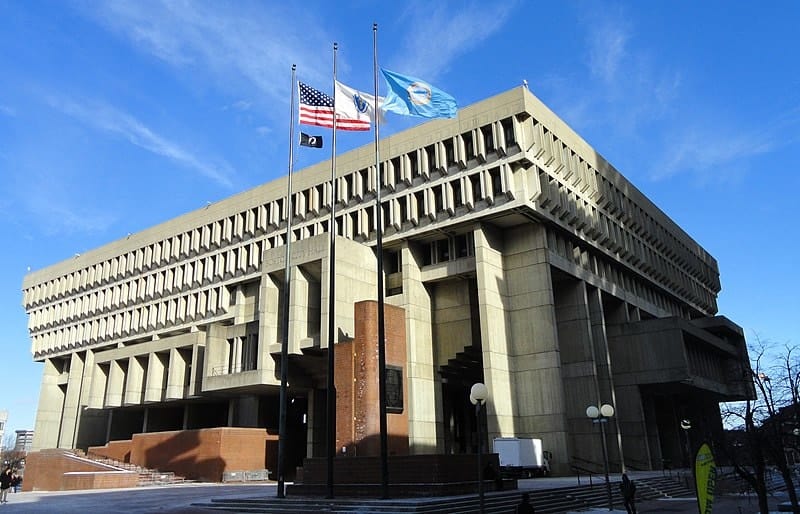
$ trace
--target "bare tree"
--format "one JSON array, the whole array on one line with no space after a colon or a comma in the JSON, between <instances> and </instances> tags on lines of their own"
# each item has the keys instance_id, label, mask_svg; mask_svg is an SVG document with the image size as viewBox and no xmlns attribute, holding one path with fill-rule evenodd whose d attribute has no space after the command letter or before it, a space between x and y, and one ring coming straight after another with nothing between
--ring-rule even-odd
<instances>
[{"instance_id":1,"label":"bare tree","mask_svg":"<svg viewBox=\"0 0 800 514\"><path fill-rule=\"evenodd\" d=\"M798 435L793 429L800 429L797 421L800 378L800 362L797 358L798 348L786 345L778 358L771 357L767 352L769 345L757 338L757 344L750 349L751 361L750 377L755 387L756 399L723 405L723 420L727 426L733 426L738 428L730 433L717 446L731 464L736 474L746 482L757 495L760 513L767 514L769 510L767 502L767 472L771 464L783 478L794 512L798 511L798 502L792 475L792 463L787 456L787 449L796 448Z\"/></svg>"}]
</instances>

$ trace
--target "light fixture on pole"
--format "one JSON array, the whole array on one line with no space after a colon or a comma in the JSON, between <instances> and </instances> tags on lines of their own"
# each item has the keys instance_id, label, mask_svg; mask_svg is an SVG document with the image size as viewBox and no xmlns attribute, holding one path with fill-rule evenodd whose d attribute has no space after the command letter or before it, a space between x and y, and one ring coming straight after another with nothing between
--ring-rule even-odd
<instances>
[{"instance_id":1,"label":"light fixture on pole","mask_svg":"<svg viewBox=\"0 0 800 514\"><path fill-rule=\"evenodd\" d=\"M592 405L586 408L586 413L587 417L591 418L593 423L600 425L600 430L605 479L608 499L608 507L609 511L613 510L613 502L611 486L609 478L609 463L606 443L605 426L609 418L614 416L614 407L608 404L603 404L599 407Z\"/></svg>"},{"instance_id":2,"label":"light fixture on pole","mask_svg":"<svg viewBox=\"0 0 800 514\"><path fill-rule=\"evenodd\" d=\"M482 442L483 438L482 433L481 409L488 398L488 390L484 383L476 383L471 387L470 394L470 401L475 407L477 430L477 468L478 490L480 510L480 514L484 514L483 470L482 461Z\"/></svg>"},{"instance_id":3,"label":"light fixture on pole","mask_svg":"<svg viewBox=\"0 0 800 514\"><path fill-rule=\"evenodd\" d=\"M683 431L685 440L684 439L686 457L687 459L687 467L691 466L692 459L692 455L690 442L689 435L689 431L692 427L690 419L685 418L680 421L680 427Z\"/></svg>"}]
</instances>

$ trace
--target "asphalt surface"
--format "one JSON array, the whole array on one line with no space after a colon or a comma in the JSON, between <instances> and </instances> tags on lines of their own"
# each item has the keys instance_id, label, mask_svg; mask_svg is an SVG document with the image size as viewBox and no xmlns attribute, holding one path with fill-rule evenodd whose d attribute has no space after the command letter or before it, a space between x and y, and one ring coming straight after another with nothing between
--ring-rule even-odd
<instances>
[{"instance_id":1,"label":"asphalt surface","mask_svg":"<svg viewBox=\"0 0 800 514\"><path fill-rule=\"evenodd\" d=\"M7 504L0 504L0 513L85 514L123 513L140 514L158 513L163 514L218 514L222 512L192 505L198 503L209 503L212 499L231 498L275 498L276 488L274 483L262 484L185 484L105 490L54 492L9 492ZM698 510L695 497L637 502L637 513L642 514L654 513L677 514L696 514ZM741 496L726 496L715 499L714 514L753 514L759 512L755 497ZM520 491L551 487L560 482L574 484L575 478L568 478L519 480ZM581 513L626 514L621 505L615 505L615 510L598 509ZM777 512L778 503L788 500L785 495L770 496L771 512Z\"/></svg>"}]
</instances>

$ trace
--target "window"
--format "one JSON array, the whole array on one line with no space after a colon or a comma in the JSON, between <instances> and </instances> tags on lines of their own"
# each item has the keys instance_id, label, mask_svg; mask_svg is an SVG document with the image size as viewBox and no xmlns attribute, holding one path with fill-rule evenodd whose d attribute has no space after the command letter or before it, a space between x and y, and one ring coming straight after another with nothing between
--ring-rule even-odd
<instances>
[{"instance_id":1,"label":"window","mask_svg":"<svg viewBox=\"0 0 800 514\"><path fill-rule=\"evenodd\" d=\"M472 233L455 235L454 242L454 246L456 259L468 257L474 255L474 242Z\"/></svg>"},{"instance_id":2,"label":"window","mask_svg":"<svg viewBox=\"0 0 800 514\"><path fill-rule=\"evenodd\" d=\"M436 262L447 262L450 258L450 254L449 241L446 239L442 240L434 241L435 248Z\"/></svg>"}]
</instances>

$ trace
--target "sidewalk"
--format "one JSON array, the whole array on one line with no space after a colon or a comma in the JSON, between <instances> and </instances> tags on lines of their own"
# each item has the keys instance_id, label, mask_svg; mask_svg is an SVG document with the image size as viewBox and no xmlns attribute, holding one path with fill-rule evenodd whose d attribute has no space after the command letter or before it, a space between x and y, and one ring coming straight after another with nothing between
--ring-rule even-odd
<instances>
[{"instance_id":1,"label":"sidewalk","mask_svg":"<svg viewBox=\"0 0 800 514\"><path fill-rule=\"evenodd\" d=\"M47 514L57 512L61 514L81 514L92 513L103 514L107 512L139 514L217 514L221 511L192 506L197 503L209 503L212 499L235 498L274 498L276 494L276 483L256 484L199 484L190 483L177 485L83 491L51 492L31 492L9 493L7 504L0 505L0 513ZM696 498L689 497L637 502L637 513L642 514L666 513L671 514L694 514L698 512ZM729 495L716 498L713 512L723 514L757 514L758 506L755 497ZM577 477L539 478L519 481L519 491L577 485ZM622 505L614 504L615 510L597 509L579 512L581 514L625 514ZM778 504L788 499L786 493L769 497L770 510L776 512ZM611 480L619 480L618 474Z\"/></svg>"}]
</instances>

